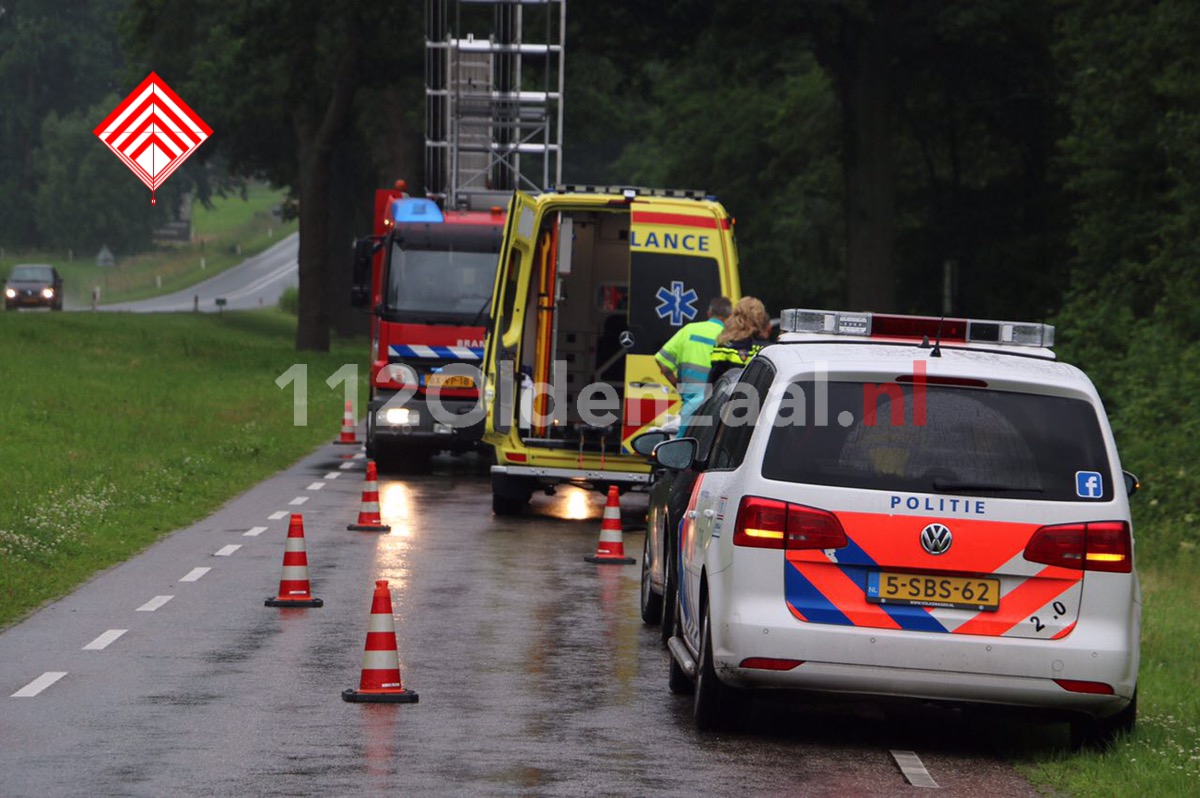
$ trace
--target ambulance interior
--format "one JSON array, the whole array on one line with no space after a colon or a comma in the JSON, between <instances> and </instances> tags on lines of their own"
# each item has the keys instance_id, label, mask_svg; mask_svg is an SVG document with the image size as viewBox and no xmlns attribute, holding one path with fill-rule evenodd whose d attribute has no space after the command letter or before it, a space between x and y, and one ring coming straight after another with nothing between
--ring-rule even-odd
<instances>
[{"instance_id":1,"label":"ambulance interior","mask_svg":"<svg viewBox=\"0 0 1200 798\"><path fill-rule=\"evenodd\" d=\"M539 236L527 300L519 372L518 428L525 443L580 451L619 453L621 436L620 407L610 403L593 411L593 416L612 413L614 422L603 427L589 425L580 415L578 400L583 387L595 382L608 383L623 399L625 350L619 340L628 323L629 243L630 216L627 211L565 211L549 217ZM553 408L553 423L539 424L539 416L549 416L551 402L534 407L530 389L533 383L553 384L552 379L563 381L567 408ZM551 376L554 368L565 369L563 374Z\"/></svg>"}]
</instances>

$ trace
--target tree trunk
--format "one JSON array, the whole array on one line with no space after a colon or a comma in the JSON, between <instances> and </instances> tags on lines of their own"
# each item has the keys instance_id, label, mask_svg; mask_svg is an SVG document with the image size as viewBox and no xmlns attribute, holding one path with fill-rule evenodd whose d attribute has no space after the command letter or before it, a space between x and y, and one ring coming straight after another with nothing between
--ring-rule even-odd
<instances>
[{"instance_id":1,"label":"tree trunk","mask_svg":"<svg viewBox=\"0 0 1200 798\"><path fill-rule=\"evenodd\" d=\"M890 18L895 13L890 1L871 4L873 19L847 20L837 78L842 104L843 130L843 175L846 203L847 306L856 310L895 311L896 299L895 271L892 257L895 234L895 167L892 135Z\"/></svg>"},{"instance_id":2,"label":"tree trunk","mask_svg":"<svg viewBox=\"0 0 1200 798\"><path fill-rule=\"evenodd\" d=\"M299 286L298 319L295 341L298 351L328 351L330 347L330 324L328 304L329 265L329 218L330 156L329 151L323 151L313 134L305 135L308 125L302 123L296 125L299 144Z\"/></svg>"}]
</instances>

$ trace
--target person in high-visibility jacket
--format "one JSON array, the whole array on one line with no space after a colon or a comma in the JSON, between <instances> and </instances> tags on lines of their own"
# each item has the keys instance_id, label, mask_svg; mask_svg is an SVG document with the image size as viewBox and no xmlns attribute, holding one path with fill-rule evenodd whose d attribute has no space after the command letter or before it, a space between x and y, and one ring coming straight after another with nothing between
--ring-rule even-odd
<instances>
[{"instance_id":1,"label":"person in high-visibility jacket","mask_svg":"<svg viewBox=\"0 0 1200 798\"><path fill-rule=\"evenodd\" d=\"M709 305L707 320L688 324L680 328L656 354L656 360L664 376L678 391L683 401L681 421L690 416L703 400L707 392L712 350L732 310L731 301L723 295L712 299Z\"/></svg>"},{"instance_id":2,"label":"person in high-visibility jacket","mask_svg":"<svg viewBox=\"0 0 1200 798\"><path fill-rule=\"evenodd\" d=\"M752 297L743 297L734 308L717 339L711 355L709 382L715 384L726 371L735 368L742 368L765 346L769 344L770 320L764 305L759 299Z\"/></svg>"}]
</instances>

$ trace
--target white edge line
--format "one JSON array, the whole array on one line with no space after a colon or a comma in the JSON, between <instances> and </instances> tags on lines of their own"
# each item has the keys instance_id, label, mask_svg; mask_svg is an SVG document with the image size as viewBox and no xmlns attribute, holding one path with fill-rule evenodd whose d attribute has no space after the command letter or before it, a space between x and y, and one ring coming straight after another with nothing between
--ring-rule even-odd
<instances>
[{"instance_id":1,"label":"white edge line","mask_svg":"<svg viewBox=\"0 0 1200 798\"><path fill-rule=\"evenodd\" d=\"M939 788L938 784L932 777L916 753L911 751L892 750L890 753L907 781L913 786L920 787Z\"/></svg>"},{"instance_id":2,"label":"white edge line","mask_svg":"<svg viewBox=\"0 0 1200 798\"><path fill-rule=\"evenodd\" d=\"M11 695L14 697L34 697L53 684L68 674L65 672L46 672L21 689Z\"/></svg>"},{"instance_id":3,"label":"white edge line","mask_svg":"<svg viewBox=\"0 0 1200 798\"><path fill-rule=\"evenodd\" d=\"M137 608L137 611L153 612L164 605L171 600L174 596L170 595L159 595Z\"/></svg>"},{"instance_id":4,"label":"white edge line","mask_svg":"<svg viewBox=\"0 0 1200 798\"><path fill-rule=\"evenodd\" d=\"M197 567L188 572L188 573L178 581L182 582L196 582L212 569L209 567Z\"/></svg>"},{"instance_id":5,"label":"white edge line","mask_svg":"<svg viewBox=\"0 0 1200 798\"><path fill-rule=\"evenodd\" d=\"M110 629L100 635L88 644L84 646L82 650L102 650L126 633L129 630L123 629Z\"/></svg>"}]
</instances>

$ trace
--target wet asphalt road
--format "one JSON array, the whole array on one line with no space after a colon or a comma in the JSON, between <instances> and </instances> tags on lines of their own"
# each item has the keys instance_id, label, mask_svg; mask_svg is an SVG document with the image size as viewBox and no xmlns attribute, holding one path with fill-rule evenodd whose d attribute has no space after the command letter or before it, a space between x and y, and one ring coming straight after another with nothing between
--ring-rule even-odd
<instances>
[{"instance_id":1,"label":"wet asphalt road","mask_svg":"<svg viewBox=\"0 0 1200 798\"><path fill-rule=\"evenodd\" d=\"M689 701L667 692L667 652L637 616L639 567L585 564L597 541L602 497L571 488L537 499L528 518L493 519L485 466L439 457L434 476L381 478L381 506L390 534L347 532L360 507L364 462L332 444L219 510L0 635L0 796L484 795L890 795L922 791L906 781L889 751L915 750L945 795L1037 795L998 755L1014 738L1042 734L1038 726L940 709L849 704L809 705L757 699L742 730L724 735L701 735L692 728ZM390 580L403 684L420 695L415 706L343 703L341 690L357 687L374 579ZM279 610L262 606L278 587L288 512L303 512L311 583L324 608ZM643 498L626 498L626 553L641 555Z\"/></svg>"}]
</instances>

